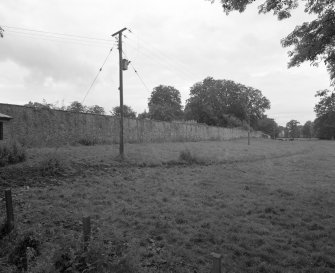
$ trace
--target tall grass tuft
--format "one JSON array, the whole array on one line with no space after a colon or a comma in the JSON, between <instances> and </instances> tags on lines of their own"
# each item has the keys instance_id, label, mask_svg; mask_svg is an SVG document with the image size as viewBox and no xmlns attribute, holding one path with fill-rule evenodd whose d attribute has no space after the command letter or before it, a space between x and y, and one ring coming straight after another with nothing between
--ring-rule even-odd
<instances>
[{"instance_id":1,"label":"tall grass tuft","mask_svg":"<svg viewBox=\"0 0 335 273\"><path fill-rule=\"evenodd\" d=\"M48 154L40 161L39 166L39 170L41 175L44 176L56 176L64 174L68 166L67 162L64 157L59 154L56 152L52 152Z\"/></svg>"},{"instance_id":2,"label":"tall grass tuft","mask_svg":"<svg viewBox=\"0 0 335 273\"><path fill-rule=\"evenodd\" d=\"M182 150L179 155L179 160L190 164L195 164L204 163L204 160L193 154L189 149L184 149L186 150Z\"/></svg>"},{"instance_id":3,"label":"tall grass tuft","mask_svg":"<svg viewBox=\"0 0 335 273\"><path fill-rule=\"evenodd\" d=\"M24 147L17 142L13 141L14 142L8 142L0 144L0 167L2 167L10 164L14 164L25 161L26 159L26 151Z\"/></svg>"},{"instance_id":4,"label":"tall grass tuft","mask_svg":"<svg viewBox=\"0 0 335 273\"><path fill-rule=\"evenodd\" d=\"M112 141L102 138L100 138L96 136L89 135L85 135L76 142L78 143L85 146L92 146L100 144L110 144L111 142Z\"/></svg>"}]
</instances>

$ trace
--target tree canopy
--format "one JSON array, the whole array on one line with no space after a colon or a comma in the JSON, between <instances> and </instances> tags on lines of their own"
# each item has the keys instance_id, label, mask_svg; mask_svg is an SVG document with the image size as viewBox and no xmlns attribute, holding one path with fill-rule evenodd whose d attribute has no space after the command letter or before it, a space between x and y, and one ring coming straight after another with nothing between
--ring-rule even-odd
<instances>
[{"instance_id":1,"label":"tree canopy","mask_svg":"<svg viewBox=\"0 0 335 273\"><path fill-rule=\"evenodd\" d=\"M330 75L332 85L335 85L335 1L331 0L323 0L319 1L315 0L267 0L259 6L259 13L265 13L272 12L280 20L291 17L291 11L299 6L299 3L305 2L305 7L304 11L309 14L314 14L318 17L310 22L306 22L301 25L296 27L288 36L281 41L283 47L294 47L288 53L290 59L288 65L289 67L298 66L305 61L309 61L313 65L318 65L322 60L325 64ZM249 4L255 2L255 0L220 0L224 11L228 14L234 10L243 12ZM216 0L210 0L212 3Z\"/></svg>"},{"instance_id":2,"label":"tree canopy","mask_svg":"<svg viewBox=\"0 0 335 273\"><path fill-rule=\"evenodd\" d=\"M84 105L78 101L74 101L68 106L67 107L63 105L62 106L58 106L56 102L56 104L45 102L47 101L43 99L42 103L29 101L30 102L26 104L23 106L31 107L37 109L47 109L60 110L73 112L82 113L99 114L104 116L105 112L104 108L98 105L88 106Z\"/></svg>"},{"instance_id":3,"label":"tree canopy","mask_svg":"<svg viewBox=\"0 0 335 273\"><path fill-rule=\"evenodd\" d=\"M258 127L254 128L265 133L271 136L271 138L274 138L278 136L279 134L279 128L277 123L271 118L269 118L265 116L257 121L257 126Z\"/></svg>"},{"instance_id":4,"label":"tree canopy","mask_svg":"<svg viewBox=\"0 0 335 273\"><path fill-rule=\"evenodd\" d=\"M141 113L139 113L137 117L140 119L149 119L150 117L149 113L145 110Z\"/></svg>"},{"instance_id":5,"label":"tree canopy","mask_svg":"<svg viewBox=\"0 0 335 273\"><path fill-rule=\"evenodd\" d=\"M149 115L151 119L166 121L178 120L182 118L183 114L181 102L181 96L179 91L175 88L171 86L160 85L154 88L149 99L148 105L149 109Z\"/></svg>"},{"instance_id":6,"label":"tree canopy","mask_svg":"<svg viewBox=\"0 0 335 273\"><path fill-rule=\"evenodd\" d=\"M24 105L24 106L31 107L37 109L55 109L55 106L53 104L49 103L48 103L43 99L42 103L29 101L29 103L25 104Z\"/></svg>"},{"instance_id":7,"label":"tree canopy","mask_svg":"<svg viewBox=\"0 0 335 273\"><path fill-rule=\"evenodd\" d=\"M126 118L136 118L136 113L130 106L124 105L123 106L123 116ZM117 107L113 107L112 112L111 111L112 116L116 117L120 117L121 115L121 107L119 106L115 106Z\"/></svg>"},{"instance_id":8,"label":"tree canopy","mask_svg":"<svg viewBox=\"0 0 335 273\"><path fill-rule=\"evenodd\" d=\"M270 108L270 103L268 99L262 95L261 91L252 87L248 87L230 80L216 80L208 76L206 79L193 85L190 90L190 95L185 108L185 114L187 119L194 120L198 122L216 126L226 126L231 127L240 126L242 121L247 119L250 114L251 122L255 124L258 119L262 118L265 110Z\"/></svg>"},{"instance_id":9,"label":"tree canopy","mask_svg":"<svg viewBox=\"0 0 335 273\"><path fill-rule=\"evenodd\" d=\"M314 122L314 128L318 137L324 139L328 139L335 138L335 92L331 92L330 90L322 90L317 92L316 97L319 97L319 102L315 106L314 110L317 117Z\"/></svg>"},{"instance_id":10,"label":"tree canopy","mask_svg":"<svg viewBox=\"0 0 335 273\"><path fill-rule=\"evenodd\" d=\"M86 109L86 113L94 114L98 114L103 115L105 114L105 112L104 108L98 105L94 105L92 106L88 106Z\"/></svg>"},{"instance_id":11,"label":"tree canopy","mask_svg":"<svg viewBox=\"0 0 335 273\"><path fill-rule=\"evenodd\" d=\"M292 120L290 121L286 124L286 128L288 135L288 137L292 138L296 138L300 137L300 130L298 126L299 126L300 122L296 120Z\"/></svg>"},{"instance_id":12,"label":"tree canopy","mask_svg":"<svg viewBox=\"0 0 335 273\"><path fill-rule=\"evenodd\" d=\"M312 138L314 133L313 132L313 126L314 126L312 121L308 121L303 125L302 132L303 137L308 138Z\"/></svg>"},{"instance_id":13,"label":"tree canopy","mask_svg":"<svg viewBox=\"0 0 335 273\"><path fill-rule=\"evenodd\" d=\"M73 101L66 109L67 111L74 112L85 113L86 111L86 106L85 106L81 103L77 101Z\"/></svg>"}]
</instances>

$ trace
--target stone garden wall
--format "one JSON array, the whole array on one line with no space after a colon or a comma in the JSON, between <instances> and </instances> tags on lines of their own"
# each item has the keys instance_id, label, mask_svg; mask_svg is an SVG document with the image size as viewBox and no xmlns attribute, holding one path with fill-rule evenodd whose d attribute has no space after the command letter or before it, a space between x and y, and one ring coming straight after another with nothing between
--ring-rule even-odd
<instances>
[{"instance_id":1,"label":"stone garden wall","mask_svg":"<svg viewBox=\"0 0 335 273\"><path fill-rule=\"evenodd\" d=\"M38 109L22 106L6 104L0 104L0 112L14 118L5 125L5 138L14 139L29 147L48 146L71 144L87 139L93 139L99 143L117 143L119 139L119 119L111 116L68 112L58 110ZM142 119L124 119L124 134L125 142L135 143L150 142L200 141L211 140L226 140L244 137L247 137L247 131L239 128L227 128L208 126L200 124L196 124L168 122L164 122ZM262 132L252 132L252 137L262 137Z\"/></svg>"}]
</instances>

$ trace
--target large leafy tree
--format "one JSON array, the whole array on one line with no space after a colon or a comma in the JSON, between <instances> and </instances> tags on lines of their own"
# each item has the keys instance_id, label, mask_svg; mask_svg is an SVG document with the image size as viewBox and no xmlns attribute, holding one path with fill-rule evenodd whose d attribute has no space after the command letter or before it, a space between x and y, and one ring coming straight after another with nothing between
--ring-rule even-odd
<instances>
[{"instance_id":1,"label":"large leafy tree","mask_svg":"<svg viewBox=\"0 0 335 273\"><path fill-rule=\"evenodd\" d=\"M300 122L296 120L292 120L290 121L286 124L286 128L288 136L288 137L292 138L296 138L300 137L300 133L299 124Z\"/></svg>"},{"instance_id":2,"label":"large leafy tree","mask_svg":"<svg viewBox=\"0 0 335 273\"><path fill-rule=\"evenodd\" d=\"M131 106L123 105L123 116L126 118L136 118L136 112L130 107ZM116 106L115 108L114 106L111 112L112 116L116 117L120 117L121 115L121 108L120 106Z\"/></svg>"},{"instance_id":3,"label":"large leafy tree","mask_svg":"<svg viewBox=\"0 0 335 273\"><path fill-rule=\"evenodd\" d=\"M145 109L143 112L138 114L137 118L140 119L149 119L150 118L149 114Z\"/></svg>"},{"instance_id":4,"label":"large leafy tree","mask_svg":"<svg viewBox=\"0 0 335 273\"><path fill-rule=\"evenodd\" d=\"M280 20L291 17L291 11L298 7L299 3L304 3L306 13L317 15L317 18L309 22L306 22L301 25L296 27L288 36L281 41L283 47L294 47L288 54L290 58L289 67L298 66L303 62L308 61L315 65L322 61L326 64L332 84L335 85L335 0L265 0L259 7L259 13L264 13L273 12ZM250 3L256 2L254 0L220 0L224 11L228 14L232 11L236 10L242 13ZM212 3L216 0L210 0Z\"/></svg>"},{"instance_id":5,"label":"large leafy tree","mask_svg":"<svg viewBox=\"0 0 335 273\"><path fill-rule=\"evenodd\" d=\"M303 137L308 138L312 138L313 136L313 122L311 121L307 121L303 126L302 131Z\"/></svg>"},{"instance_id":6,"label":"large leafy tree","mask_svg":"<svg viewBox=\"0 0 335 273\"><path fill-rule=\"evenodd\" d=\"M67 111L81 113L86 113L87 109L87 107L81 103L77 101L73 101L66 109Z\"/></svg>"},{"instance_id":7,"label":"large leafy tree","mask_svg":"<svg viewBox=\"0 0 335 273\"><path fill-rule=\"evenodd\" d=\"M262 95L261 91L253 88L242 85L230 80L216 80L210 77L208 77L192 86L190 90L190 95L185 108L185 114L187 119L216 126L232 127L241 125L241 121L246 120L250 117L252 124L256 123L258 119L262 118L265 110L270 108L270 101Z\"/></svg>"},{"instance_id":8,"label":"large leafy tree","mask_svg":"<svg viewBox=\"0 0 335 273\"><path fill-rule=\"evenodd\" d=\"M319 97L319 102L315 106L314 110L317 117L314 123L314 127L318 137L320 138L327 139L335 138L335 92L331 92L330 90L322 90L317 92L316 97Z\"/></svg>"},{"instance_id":9,"label":"large leafy tree","mask_svg":"<svg viewBox=\"0 0 335 273\"><path fill-rule=\"evenodd\" d=\"M105 113L105 112L104 108L98 105L95 105L87 107L86 111L87 113L96 114L104 115Z\"/></svg>"},{"instance_id":10,"label":"large leafy tree","mask_svg":"<svg viewBox=\"0 0 335 273\"><path fill-rule=\"evenodd\" d=\"M271 118L269 118L265 116L257 121L257 125L256 129L265 133L271 136L271 138L274 138L278 136L279 132L279 128L277 123Z\"/></svg>"},{"instance_id":11,"label":"large leafy tree","mask_svg":"<svg viewBox=\"0 0 335 273\"><path fill-rule=\"evenodd\" d=\"M47 101L43 99L43 102L42 103L29 101L30 102L26 104L23 106L31 107L37 109L55 109L55 106L53 104L45 102Z\"/></svg>"},{"instance_id":12,"label":"large leafy tree","mask_svg":"<svg viewBox=\"0 0 335 273\"><path fill-rule=\"evenodd\" d=\"M151 96L148 103L149 111L149 115L151 119L166 121L178 120L182 118L183 114L181 102L181 96L179 91L175 88L171 86L159 85L152 90Z\"/></svg>"}]
</instances>

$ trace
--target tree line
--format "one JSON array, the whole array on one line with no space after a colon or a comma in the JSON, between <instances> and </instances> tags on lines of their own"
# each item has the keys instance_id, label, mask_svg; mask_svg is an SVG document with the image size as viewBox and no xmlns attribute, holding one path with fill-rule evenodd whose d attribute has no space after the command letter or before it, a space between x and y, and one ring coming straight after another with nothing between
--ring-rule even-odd
<instances>
[{"instance_id":1,"label":"tree line","mask_svg":"<svg viewBox=\"0 0 335 273\"><path fill-rule=\"evenodd\" d=\"M186 101L185 108L182 104L180 91L172 86L160 85L154 88L148 100L148 110L138 114L128 105L123 106L124 117L129 118L149 119L161 121L188 121L206 124L211 126L228 127L242 127L262 131L273 138L282 137L297 138L302 137L309 138L316 137L324 139L330 139L335 138L335 93L328 90L317 91L316 96L319 100L314 109L317 117L314 121L307 121L303 126L295 119L288 122L285 127L278 125L274 119L265 115L265 111L270 108L270 101L264 96L260 90L237 83L231 80L218 80L211 77L207 77L202 81L195 83L190 89L189 97ZM53 109L84 113L106 115L105 109L99 105L87 106L77 101L72 102L69 106L62 106L60 107L55 104L49 104L44 99L42 103L34 102L30 102L24 106L38 108ZM109 112L112 116L119 117L121 113L121 108L117 105Z\"/></svg>"},{"instance_id":2,"label":"tree line","mask_svg":"<svg viewBox=\"0 0 335 273\"><path fill-rule=\"evenodd\" d=\"M307 121L304 125L300 125L300 123L296 120L292 120L287 123L285 129L285 137L295 138L300 137L316 137L322 139L335 139L335 91L325 90L317 91L315 96L319 98L319 102L315 105L314 110L316 114L316 119L313 121Z\"/></svg>"},{"instance_id":3,"label":"tree line","mask_svg":"<svg viewBox=\"0 0 335 273\"><path fill-rule=\"evenodd\" d=\"M259 121L267 117L263 113L270 108L270 101L264 96L260 90L229 80L217 80L211 77L207 77L202 81L195 83L190 89L190 95L186 102L185 108L182 104L180 91L173 86L161 85L154 88L148 100L148 110L137 115L135 111L128 105L124 105L123 109L124 117L131 118L149 119L161 121L190 121L207 124L212 126L233 127L246 126L249 122L251 127L259 129ZM72 102L69 106L59 106L56 104L47 103L44 99L42 103L36 102L29 102L26 106L43 109L53 109L84 113L99 114L104 115L106 113L103 107L97 105L87 106L77 101ZM115 106L110 113L113 116L120 116L121 110L119 106Z\"/></svg>"},{"instance_id":4,"label":"tree line","mask_svg":"<svg viewBox=\"0 0 335 273\"><path fill-rule=\"evenodd\" d=\"M303 62L310 62L311 65L318 66L321 62L325 65L329 74L331 86L335 88L335 1L331 0L318 1L314 0L266 0L261 2L258 8L259 14L272 13L280 20L290 18L293 10L303 4L305 13L314 15L311 20L295 27L293 31L281 40L282 47L291 48L288 52L289 60L288 67L300 66ZM301 136L308 137L317 137L323 139L335 139L335 97L334 92L327 90L322 90L317 92L316 97L320 98L314 109L317 117L314 121L307 121L303 126L296 120L292 120L287 123L285 127L281 127L279 131L284 131L285 137L297 137ZM220 1L224 12L228 15L233 11L244 12L248 6L252 4L256 0L241 0L237 1L229 0L206 0L212 2ZM267 131L271 126L270 121L265 121Z\"/></svg>"}]
</instances>

